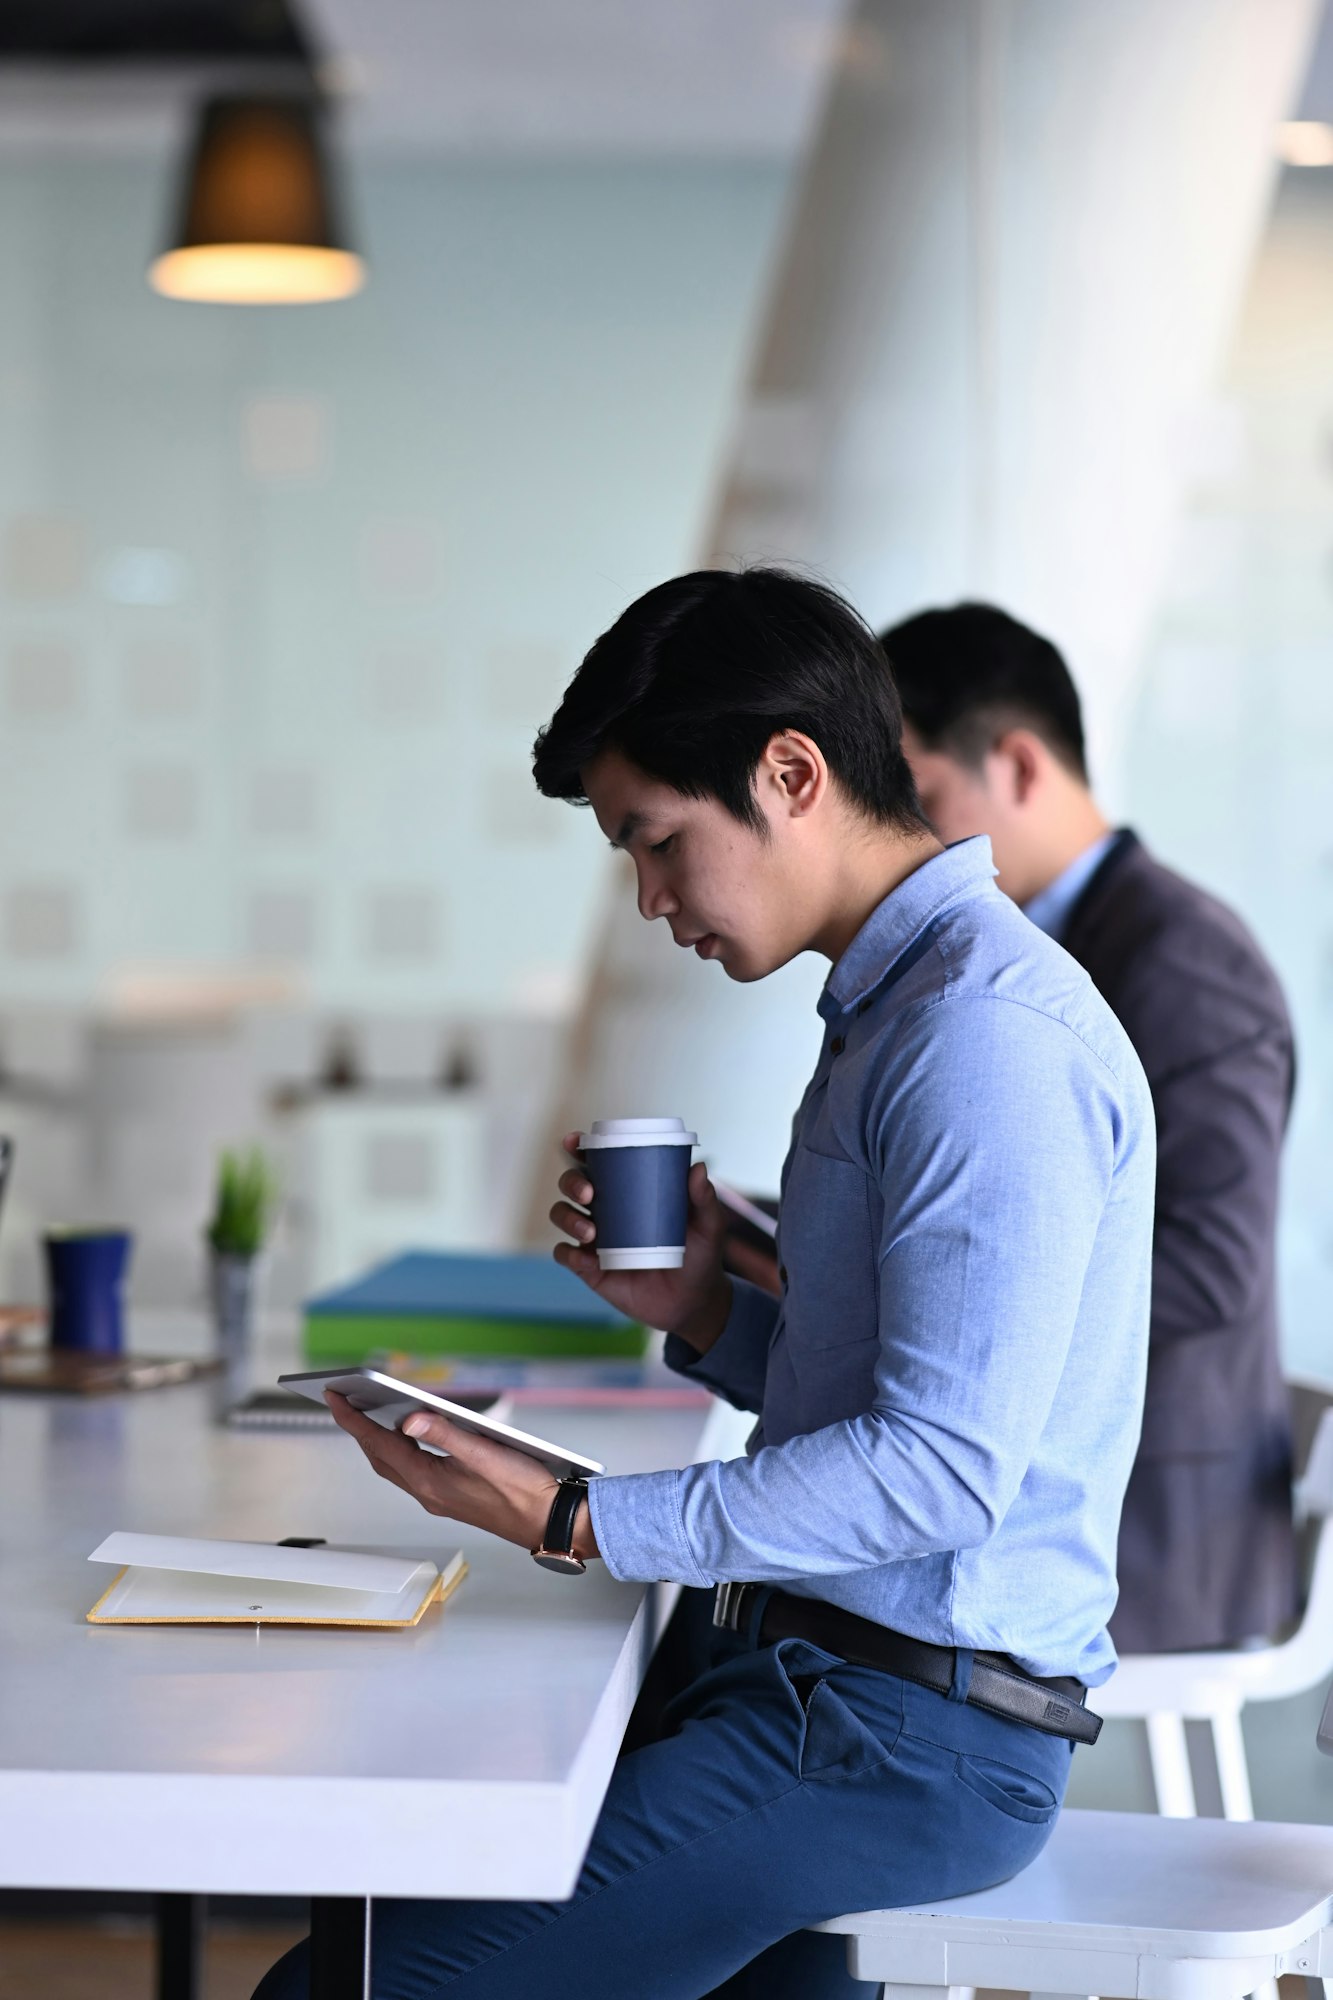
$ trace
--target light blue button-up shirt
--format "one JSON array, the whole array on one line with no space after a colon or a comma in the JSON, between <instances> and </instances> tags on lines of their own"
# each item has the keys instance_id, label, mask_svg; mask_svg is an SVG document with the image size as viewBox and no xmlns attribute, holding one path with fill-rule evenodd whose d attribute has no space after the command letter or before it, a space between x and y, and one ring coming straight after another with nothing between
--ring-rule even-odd
<instances>
[{"instance_id":1,"label":"light blue button-up shirt","mask_svg":"<svg viewBox=\"0 0 1333 2000\"><path fill-rule=\"evenodd\" d=\"M1114 1605L1117 1522L1139 1432L1146 1368L1155 1132L1148 1086L1128 1039L1084 972L995 888L988 840L961 842L916 870L874 912L830 974L819 1004L826 1030L820 1058L795 1119L780 1211L781 1301L738 1281L726 1329L704 1358L672 1340L668 1358L759 1418L745 1459L592 1482L591 1513L601 1552L614 1576L702 1585L726 1579L781 1583L932 1643L1007 1652L1033 1672L1100 1681L1115 1663L1105 1624Z\"/></svg>"}]
</instances>

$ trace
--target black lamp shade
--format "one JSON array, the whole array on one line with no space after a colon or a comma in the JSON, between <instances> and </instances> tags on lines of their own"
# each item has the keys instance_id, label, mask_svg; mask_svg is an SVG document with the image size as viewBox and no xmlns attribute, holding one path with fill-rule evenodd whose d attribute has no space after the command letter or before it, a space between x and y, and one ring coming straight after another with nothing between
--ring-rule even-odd
<instances>
[{"instance_id":1,"label":"black lamp shade","mask_svg":"<svg viewBox=\"0 0 1333 2000\"><path fill-rule=\"evenodd\" d=\"M150 283L169 296L237 303L300 303L348 296L364 283L364 265L349 247L341 224L324 136L325 112L316 96L218 97L204 105L184 185L181 209L171 248L151 266Z\"/></svg>"}]
</instances>

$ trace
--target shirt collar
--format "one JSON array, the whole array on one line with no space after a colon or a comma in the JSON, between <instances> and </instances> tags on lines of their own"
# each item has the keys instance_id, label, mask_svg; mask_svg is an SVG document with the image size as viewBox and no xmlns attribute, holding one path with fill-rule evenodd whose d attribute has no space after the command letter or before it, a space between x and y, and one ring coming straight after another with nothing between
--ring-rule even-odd
<instances>
[{"instance_id":1,"label":"shirt collar","mask_svg":"<svg viewBox=\"0 0 1333 2000\"><path fill-rule=\"evenodd\" d=\"M1023 906L1025 916L1058 943L1062 939L1074 908L1097 869L1117 837L1113 831L1109 831L1078 855L1055 880Z\"/></svg>"},{"instance_id":2,"label":"shirt collar","mask_svg":"<svg viewBox=\"0 0 1333 2000\"><path fill-rule=\"evenodd\" d=\"M817 1006L825 1020L854 1007L868 992L877 987L938 916L954 903L990 887L995 874L989 839L982 834L955 844L917 868L876 907L831 971Z\"/></svg>"}]
</instances>

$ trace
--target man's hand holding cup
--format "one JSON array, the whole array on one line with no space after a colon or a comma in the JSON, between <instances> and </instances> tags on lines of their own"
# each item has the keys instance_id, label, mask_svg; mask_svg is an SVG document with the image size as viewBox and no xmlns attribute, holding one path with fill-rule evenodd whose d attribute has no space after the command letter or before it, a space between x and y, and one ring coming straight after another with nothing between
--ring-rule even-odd
<instances>
[{"instance_id":1,"label":"man's hand holding cup","mask_svg":"<svg viewBox=\"0 0 1333 2000\"><path fill-rule=\"evenodd\" d=\"M551 1210L551 1221L574 1241L556 1246L554 1257L629 1317L683 1338L701 1354L720 1336L730 1307L731 1286L721 1266L724 1217L703 1163L689 1166L694 1137L678 1119L596 1120L588 1133L568 1133L562 1143L575 1162L558 1183L562 1198Z\"/></svg>"}]
</instances>

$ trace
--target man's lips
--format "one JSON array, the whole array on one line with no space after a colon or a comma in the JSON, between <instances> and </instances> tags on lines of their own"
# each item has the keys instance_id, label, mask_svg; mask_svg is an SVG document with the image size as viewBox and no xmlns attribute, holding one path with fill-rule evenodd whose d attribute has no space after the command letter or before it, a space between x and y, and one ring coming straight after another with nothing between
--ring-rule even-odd
<instances>
[{"instance_id":1,"label":"man's lips","mask_svg":"<svg viewBox=\"0 0 1333 2000\"><path fill-rule=\"evenodd\" d=\"M693 936L676 937L675 942L682 948L694 948L700 957L710 956L710 949L719 943L715 933L706 933Z\"/></svg>"}]
</instances>

